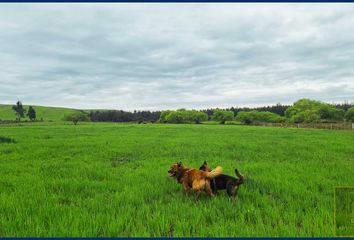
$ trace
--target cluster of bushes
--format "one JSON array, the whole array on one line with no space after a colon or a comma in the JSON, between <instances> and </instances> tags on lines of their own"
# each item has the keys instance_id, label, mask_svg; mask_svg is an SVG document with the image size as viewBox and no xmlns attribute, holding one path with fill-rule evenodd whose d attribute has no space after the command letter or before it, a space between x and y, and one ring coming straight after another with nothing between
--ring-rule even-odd
<instances>
[{"instance_id":1,"label":"cluster of bushes","mask_svg":"<svg viewBox=\"0 0 354 240\"><path fill-rule=\"evenodd\" d=\"M336 107L336 106L325 103L318 101L307 99L301 99L294 103L294 105L290 107L285 111L285 115L290 123L306 123L327 122L332 122L343 121L345 115L345 111Z\"/></svg>"},{"instance_id":2,"label":"cluster of bushes","mask_svg":"<svg viewBox=\"0 0 354 240\"><path fill-rule=\"evenodd\" d=\"M236 107L226 108L225 110L233 112L235 116L240 112L248 112L252 111L263 112L270 112L275 113L281 116L285 116L285 111L292 105L283 105L279 103L278 104L270 106L258 107L249 108L251 107ZM352 103L344 102L346 103L335 104L331 105L334 106L338 109L342 109L346 112L350 108L354 106L354 104ZM205 109L200 111L207 113L210 119L213 114L215 110L216 109L211 108L209 109Z\"/></svg>"},{"instance_id":3,"label":"cluster of bushes","mask_svg":"<svg viewBox=\"0 0 354 240\"><path fill-rule=\"evenodd\" d=\"M199 124L204 121L208 121L209 119L208 114L202 111L192 110L178 109L180 110L174 110L176 111L170 110L162 111L160 115L160 120L158 120L162 123L194 123ZM232 111L230 111L219 109L215 109L211 118L212 119L221 123L221 124L225 124L226 121L231 121L234 119L234 115Z\"/></svg>"},{"instance_id":4,"label":"cluster of bushes","mask_svg":"<svg viewBox=\"0 0 354 240\"><path fill-rule=\"evenodd\" d=\"M213 112L212 118L214 121L218 121L221 124L225 124L226 121L232 121L234 118L234 112L226 110L219 109L215 109Z\"/></svg>"},{"instance_id":5,"label":"cluster of bushes","mask_svg":"<svg viewBox=\"0 0 354 240\"><path fill-rule=\"evenodd\" d=\"M163 111L161 112L159 121L163 123L195 123L199 124L203 121L207 121L209 116L205 113L200 111L194 110L190 110L180 109L175 111L169 110Z\"/></svg>"},{"instance_id":6,"label":"cluster of bushes","mask_svg":"<svg viewBox=\"0 0 354 240\"><path fill-rule=\"evenodd\" d=\"M267 111L250 110L238 111L236 116L234 119L234 110L213 109L203 110L201 111L181 109L176 111L171 111L169 110L161 112L160 118L160 122L167 123L201 123L202 121L213 120L223 124L227 121L235 120L245 124L250 124L263 122L272 123L279 123L283 122L294 123L305 123L328 122L340 122L345 120L354 122L354 107L347 108L348 104L342 105L333 105L309 99L300 99L291 106L287 106L283 116L273 112ZM284 110L285 106L278 106L278 109ZM349 110L345 112L344 107Z\"/></svg>"},{"instance_id":7,"label":"cluster of bushes","mask_svg":"<svg viewBox=\"0 0 354 240\"><path fill-rule=\"evenodd\" d=\"M269 122L274 123L279 122L300 123L339 122L343 121L347 121L354 122L354 107L348 108L347 112L345 112L341 105L333 105L314 100L306 99L300 99L291 106L286 109L285 113L285 117L280 116L277 114L269 112L265 112L251 111L248 112L242 111L237 114L236 120L246 124L249 124L257 122Z\"/></svg>"},{"instance_id":8,"label":"cluster of bushes","mask_svg":"<svg viewBox=\"0 0 354 240\"><path fill-rule=\"evenodd\" d=\"M271 112L263 111L258 111L254 110L249 112L243 111L239 112L236 117L236 120L246 124L250 124L258 122L264 122L277 123L286 121L287 120L283 117L277 114Z\"/></svg>"}]
</instances>

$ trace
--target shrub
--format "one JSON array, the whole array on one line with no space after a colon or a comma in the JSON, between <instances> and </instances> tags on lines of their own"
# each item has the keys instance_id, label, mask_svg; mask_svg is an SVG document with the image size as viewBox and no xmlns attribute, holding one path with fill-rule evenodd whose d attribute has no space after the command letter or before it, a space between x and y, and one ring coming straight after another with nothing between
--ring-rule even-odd
<instances>
[{"instance_id":1,"label":"shrub","mask_svg":"<svg viewBox=\"0 0 354 240\"><path fill-rule=\"evenodd\" d=\"M213 113L212 119L219 122L221 124L225 124L226 121L232 121L234 117L234 113L231 111L223 110L219 109L215 109Z\"/></svg>"},{"instance_id":2,"label":"shrub","mask_svg":"<svg viewBox=\"0 0 354 240\"><path fill-rule=\"evenodd\" d=\"M265 112L267 111L261 112L263 111L259 111L253 110L255 111L250 111L248 112L242 111L237 114L236 119L236 120L241 122L245 124L249 124L257 122L270 122L274 123L277 122L281 122L285 121L285 118L282 117L277 114L270 112Z\"/></svg>"},{"instance_id":3,"label":"shrub","mask_svg":"<svg viewBox=\"0 0 354 240\"><path fill-rule=\"evenodd\" d=\"M299 114L294 115L290 118L290 122L297 123L316 123L320 122L321 118L318 112L314 110L307 110L303 111L298 113Z\"/></svg>"},{"instance_id":4,"label":"shrub","mask_svg":"<svg viewBox=\"0 0 354 240\"><path fill-rule=\"evenodd\" d=\"M72 114L71 114L64 117L64 120L67 121L72 121L74 124L75 125L80 121L90 121L90 119L88 115L89 114L87 114L83 112L77 112Z\"/></svg>"},{"instance_id":5,"label":"shrub","mask_svg":"<svg viewBox=\"0 0 354 240\"><path fill-rule=\"evenodd\" d=\"M171 111L165 118L166 122L173 123L181 123L185 122L184 120L184 116L182 112L180 111Z\"/></svg>"}]
</instances>

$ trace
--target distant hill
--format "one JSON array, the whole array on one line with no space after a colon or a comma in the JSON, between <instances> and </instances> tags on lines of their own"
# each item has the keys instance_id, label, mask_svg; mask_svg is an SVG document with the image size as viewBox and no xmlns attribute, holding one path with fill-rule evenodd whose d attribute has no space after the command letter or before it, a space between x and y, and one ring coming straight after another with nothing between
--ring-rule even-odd
<instances>
[{"instance_id":1,"label":"distant hill","mask_svg":"<svg viewBox=\"0 0 354 240\"><path fill-rule=\"evenodd\" d=\"M36 110L37 120L41 120L42 117L44 121L62 121L65 115L68 115L76 112L83 111L87 112L90 110L82 110L67 108L53 107L37 106L31 106ZM6 105L0 104L0 120L15 120L15 114L13 110L12 109L12 105ZM26 110L28 110L29 105L23 105ZM22 120L29 120L27 116Z\"/></svg>"}]
</instances>

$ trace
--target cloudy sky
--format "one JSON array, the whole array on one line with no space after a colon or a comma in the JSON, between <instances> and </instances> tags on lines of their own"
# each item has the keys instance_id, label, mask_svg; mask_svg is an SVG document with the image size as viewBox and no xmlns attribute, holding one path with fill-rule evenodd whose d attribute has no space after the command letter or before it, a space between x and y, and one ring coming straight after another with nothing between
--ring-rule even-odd
<instances>
[{"instance_id":1,"label":"cloudy sky","mask_svg":"<svg viewBox=\"0 0 354 240\"><path fill-rule=\"evenodd\" d=\"M303 97L332 102L354 101L354 4L183 4L0 4L0 103L13 103L19 99L25 104L79 108L132 109L161 109L245 106L258 106L280 103L291 103Z\"/></svg>"}]
</instances>

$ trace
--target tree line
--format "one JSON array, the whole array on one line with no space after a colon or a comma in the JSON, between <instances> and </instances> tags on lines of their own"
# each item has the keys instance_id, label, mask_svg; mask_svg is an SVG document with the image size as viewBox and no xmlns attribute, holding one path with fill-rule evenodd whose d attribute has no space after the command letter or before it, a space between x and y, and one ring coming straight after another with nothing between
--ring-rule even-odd
<instances>
[{"instance_id":1,"label":"tree line","mask_svg":"<svg viewBox=\"0 0 354 240\"><path fill-rule=\"evenodd\" d=\"M275 113L281 116L284 116L286 109L291 105L283 105L278 103L278 104L270 106L258 107L251 108L249 107L233 107L224 109L224 110L233 112L235 116L240 112L243 111L249 112L250 111L255 111L270 112ZM205 110L200 110L208 114L209 118L211 118L215 109L203 109Z\"/></svg>"},{"instance_id":2,"label":"tree line","mask_svg":"<svg viewBox=\"0 0 354 240\"><path fill-rule=\"evenodd\" d=\"M203 120L196 122L197 123L208 120L213 120L223 124L227 121L235 120L245 124L251 124L259 122L280 123L280 122L297 123L314 123L325 122L330 123L346 121L353 122L354 120L354 105L349 103L339 104L330 104L319 101L308 99L300 99L292 105L282 105L278 104L274 106L261 107L255 108L239 108L217 109L209 109L198 111L181 109L174 111L161 111L160 122L179 123L185 123L192 122L194 115L204 113Z\"/></svg>"},{"instance_id":3,"label":"tree line","mask_svg":"<svg viewBox=\"0 0 354 240\"><path fill-rule=\"evenodd\" d=\"M65 116L63 120L72 121L75 125L80 121L107 122L134 122L143 123L147 122L176 123L194 123L198 124L210 120L219 122L221 124L225 124L226 122L235 120L245 124L250 124L260 122L268 122L277 123L281 122L296 123L340 122L345 121L354 122L354 104L345 103L341 104L330 104L319 101L308 99L300 99L292 105L284 105L278 104L273 106L269 106L252 108L245 107L241 108L235 107L224 109L214 108L216 109L192 110L180 109L176 110L154 111L135 111L131 112L120 110L97 110L88 112L83 110ZM27 111L19 100L12 108L15 113L17 122L27 115L32 122L36 120L36 110L30 105Z\"/></svg>"},{"instance_id":4,"label":"tree line","mask_svg":"<svg viewBox=\"0 0 354 240\"><path fill-rule=\"evenodd\" d=\"M248 112L242 111L237 115L236 120L248 124L256 122L277 122L300 123L331 123L347 121L350 122L354 122L354 105L349 103L339 104L330 104L319 101L308 99L300 99L290 106L288 106L284 112L284 116L275 113L269 112L264 112L253 110Z\"/></svg>"},{"instance_id":5,"label":"tree line","mask_svg":"<svg viewBox=\"0 0 354 240\"><path fill-rule=\"evenodd\" d=\"M253 108L243 108L233 107L225 109L215 109L193 110L180 109L176 110L154 111L139 111L129 112L121 110L115 110L103 111L101 110L91 111L88 115L91 121L98 122L147 122L178 123L200 123L204 121L213 120L223 122L232 120L239 112L244 111L250 111L254 110L259 111L266 111L273 112L284 117L285 111L290 105L286 105L276 104L278 105ZM227 112L231 112L234 114L232 116Z\"/></svg>"},{"instance_id":6,"label":"tree line","mask_svg":"<svg viewBox=\"0 0 354 240\"><path fill-rule=\"evenodd\" d=\"M160 111L139 111L129 112L121 110L110 110L108 111L91 111L88 115L91 121L98 122L138 122L142 123L143 122L155 122L159 120L160 116Z\"/></svg>"}]
</instances>

